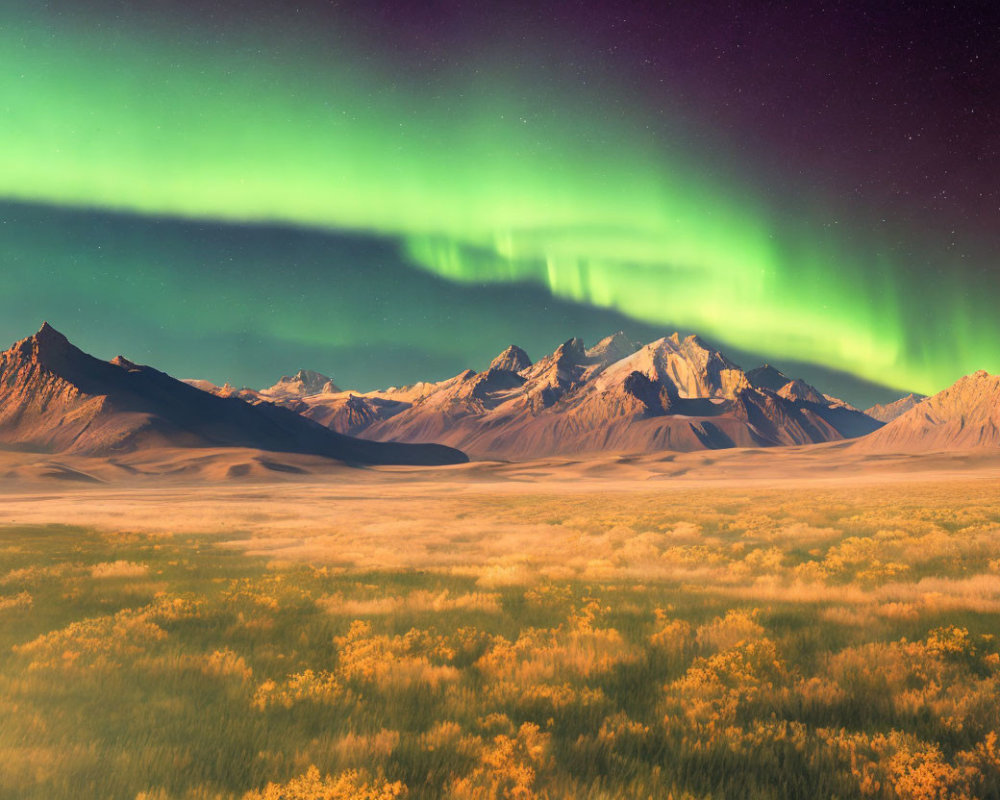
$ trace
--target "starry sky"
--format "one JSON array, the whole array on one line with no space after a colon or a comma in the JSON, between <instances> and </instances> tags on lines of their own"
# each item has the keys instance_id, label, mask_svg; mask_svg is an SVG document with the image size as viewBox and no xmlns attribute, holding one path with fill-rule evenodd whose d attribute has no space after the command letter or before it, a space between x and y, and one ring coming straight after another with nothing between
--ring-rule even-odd
<instances>
[{"instance_id":1,"label":"starry sky","mask_svg":"<svg viewBox=\"0 0 1000 800\"><path fill-rule=\"evenodd\" d=\"M934 392L974 369L1000 370L1000 167L1000 11L991 3L936 4L810 3L611 3L333 2L49 0L13 1L0 32L0 337L13 342L48 321L97 355L125 354L178 375L261 387L302 366L327 372L342 386L363 389L443 377L484 364L512 341L537 358L574 334L590 342L619 328L644 342L676 330L698 333L748 368L765 360L862 405L910 391Z\"/></svg>"}]
</instances>

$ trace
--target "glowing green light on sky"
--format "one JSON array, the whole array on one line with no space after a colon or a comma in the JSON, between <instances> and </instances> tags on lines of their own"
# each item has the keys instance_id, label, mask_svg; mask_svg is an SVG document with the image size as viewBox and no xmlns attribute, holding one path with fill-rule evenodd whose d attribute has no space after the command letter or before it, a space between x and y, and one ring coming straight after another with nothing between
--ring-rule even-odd
<instances>
[{"instance_id":1,"label":"glowing green light on sky","mask_svg":"<svg viewBox=\"0 0 1000 800\"><path fill-rule=\"evenodd\" d=\"M345 50L332 57L291 41L261 52L249 40L208 47L171 34L59 26L27 18L0 30L0 196L8 199L208 219L281 222L397 237L415 265L457 282L533 282L560 297L618 310L639 320L688 327L724 343L840 369L889 385L931 392L975 367L997 367L995 350L981 334L953 335L978 301L962 296L939 298L940 322L919 324L899 300L902 266L867 254L863 246L817 235L806 222L789 222L719 166L711 168L677 138L649 132L638 119L557 87L536 88L524 73L483 65L486 79L458 69L429 86L415 86Z\"/></svg>"}]
</instances>

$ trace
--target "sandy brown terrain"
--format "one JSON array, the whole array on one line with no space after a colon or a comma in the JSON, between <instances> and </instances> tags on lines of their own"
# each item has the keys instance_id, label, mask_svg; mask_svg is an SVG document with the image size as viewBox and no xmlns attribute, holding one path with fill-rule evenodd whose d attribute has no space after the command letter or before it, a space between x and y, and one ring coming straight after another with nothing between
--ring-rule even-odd
<instances>
[{"instance_id":1,"label":"sandy brown terrain","mask_svg":"<svg viewBox=\"0 0 1000 800\"><path fill-rule=\"evenodd\" d=\"M609 505L637 506L649 498L699 508L752 492L785 492L809 502L809 491L873 492L897 484L925 484L940 488L953 483L979 484L985 494L1000 492L1000 451L988 449L915 455L863 454L846 442L776 449L736 449L690 453L645 455L602 454L576 458L553 458L524 462L482 462L434 468L406 467L353 468L316 456L281 454L235 448L150 450L114 458L37 454L0 451L0 524L62 524L156 532L236 532L252 536L321 536L342 528L347 536L357 538L361 531L373 531L379 553L395 565L395 540L404 535L411 544L426 533L440 543L482 539L482 498L496 497L509 504L521 497L536 502L548 497L571 504L574 497L607 497ZM474 501L478 510L473 526L462 523L463 503ZM523 547L532 548L528 531Z\"/></svg>"}]
</instances>

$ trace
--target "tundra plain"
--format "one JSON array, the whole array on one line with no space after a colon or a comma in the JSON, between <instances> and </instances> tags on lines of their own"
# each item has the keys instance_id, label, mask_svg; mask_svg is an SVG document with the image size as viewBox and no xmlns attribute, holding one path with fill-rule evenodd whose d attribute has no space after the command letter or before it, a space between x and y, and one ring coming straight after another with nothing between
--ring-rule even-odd
<instances>
[{"instance_id":1,"label":"tundra plain","mask_svg":"<svg viewBox=\"0 0 1000 800\"><path fill-rule=\"evenodd\" d=\"M279 460L255 451L163 452L119 461L4 453L0 465L0 798L171 800L314 798L990 798L1000 794L1000 461L993 452L862 459L842 444L809 448L411 468L348 469L307 457Z\"/></svg>"}]
</instances>

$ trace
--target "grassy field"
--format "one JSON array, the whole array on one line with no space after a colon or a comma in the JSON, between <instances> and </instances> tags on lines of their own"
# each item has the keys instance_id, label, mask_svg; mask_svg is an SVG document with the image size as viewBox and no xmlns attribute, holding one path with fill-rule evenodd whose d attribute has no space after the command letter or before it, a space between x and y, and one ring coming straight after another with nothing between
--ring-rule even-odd
<instances>
[{"instance_id":1,"label":"grassy field","mask_svg":"<svg viewBox=\"0 0 1000 800\"><path fill-rule=\"evenodd\" d=\"M598 495L467 495L402 512L406 504L338 516L337 529L360 531L354 550L349 536L268 542L266 534L203 533L135 533L60 526L0 528L0 799L61 798L519 798L1000 798L1000 494L991 482L840 489ZM393 558L384 536L370 553L363 531L388 524Z\"/></svg>"}]
</instances>

